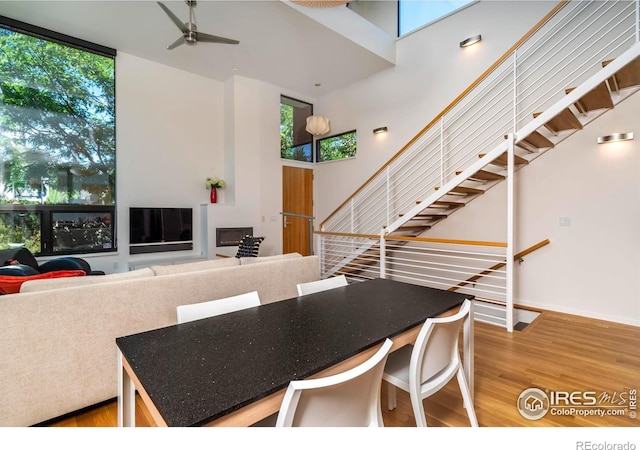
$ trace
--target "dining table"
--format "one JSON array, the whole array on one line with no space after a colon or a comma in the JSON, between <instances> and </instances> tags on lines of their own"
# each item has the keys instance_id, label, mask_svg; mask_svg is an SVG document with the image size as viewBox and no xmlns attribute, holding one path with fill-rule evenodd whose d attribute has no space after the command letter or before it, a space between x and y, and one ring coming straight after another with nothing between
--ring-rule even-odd
<instances>
[{"instance_id":1,"label":"dining table","mask_svg":"<svg viewBox=\"0 0 640 450\"><path fill-rule=\"evenodd\" d=\"M455 312L465 299L471 300L473 317L473 295L449 291L388 279L376 278L332 289L193 321L120 337L116 341L119 365L118 376L118 426L135 426L135 396L137 392L158 426L182 427L195 426L250 426L278 412L285 390L291 381L332 375L356 366L372 356L387 337L393 341L392 351L414 342L421 327L426 320ZM473 396L473 319L467 319L463 326L463 366Z\"/></svg>"}]
</instances>

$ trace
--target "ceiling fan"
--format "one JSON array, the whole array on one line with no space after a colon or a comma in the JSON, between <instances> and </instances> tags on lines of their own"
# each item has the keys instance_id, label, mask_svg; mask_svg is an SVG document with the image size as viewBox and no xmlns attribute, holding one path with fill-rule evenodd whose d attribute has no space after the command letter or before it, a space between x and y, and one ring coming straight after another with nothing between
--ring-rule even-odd
<instances>
[{"instance_id":1,"label":"ceiling fan","mask_svg":"<svg viewBox=\"0 0 640 450\"><path fill-rule=\"evenodd\" d=\"M198 42L220 43L227 44L239 44L239 41L200 32L197 31L193 9L198 2L194 1L186 0L185 2L189 7L189 21L184 23L166 6L162 2L157 2L158 4L180 30L183 35L167 47L167 49L172 50L182 44L194 45Z\"/></svg>"}]
</instances>

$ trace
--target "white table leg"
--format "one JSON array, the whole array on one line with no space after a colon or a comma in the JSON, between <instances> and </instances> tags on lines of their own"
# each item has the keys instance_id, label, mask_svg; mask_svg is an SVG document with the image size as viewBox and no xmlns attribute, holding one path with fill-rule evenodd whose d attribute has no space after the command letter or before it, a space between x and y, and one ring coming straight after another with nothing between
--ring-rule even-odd
<instances>
[{"instance_id":1,"label":"white table leg","mask_svg":"<svg viewBox=\"0 0 640 450\"><path fill-rule=\"evenodd\" d=\"M471 397L472 401L474 397L474 305L475 301L471 301L470 312L468 317L465 321L463 327L463 338L464 342L463 363L465 374L469 387Z\"/></svg>"},{"instance_id":2,"label":"white table leg","mask_svg":"<svg viewBox=\"0 0 640 450\"><path fill-rule=\"evenodd\" d=\"M118 398L117 402L118 422L118 427L135 427L135 386L130 376L124 368L123 361L123 357L121 352L118 348Z\"/></svg>"}]
</instances>

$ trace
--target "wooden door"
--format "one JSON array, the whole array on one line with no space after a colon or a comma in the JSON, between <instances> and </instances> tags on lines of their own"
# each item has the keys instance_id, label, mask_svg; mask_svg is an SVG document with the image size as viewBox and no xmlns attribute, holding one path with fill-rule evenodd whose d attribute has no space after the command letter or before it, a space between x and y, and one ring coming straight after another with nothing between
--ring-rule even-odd
<instances>
[{"instance_id":1,"label":"wooden door","mask_svg":"<svg viewBox=\"0 0 640 450\"><path fill-rule=\"evenodd\" d=\"M283 213L288 213L307 216L313 216L313 170L287 166L283 166L282 178L283 182ZM310 244L310 236L312 240L314 235L310 235L309 228L309 222L306 218L291 216L285 214L282 216L283 230L283 253L297 252L305 256L313 254L313 250L309 248Z\"/></svg>"}]
</instances>

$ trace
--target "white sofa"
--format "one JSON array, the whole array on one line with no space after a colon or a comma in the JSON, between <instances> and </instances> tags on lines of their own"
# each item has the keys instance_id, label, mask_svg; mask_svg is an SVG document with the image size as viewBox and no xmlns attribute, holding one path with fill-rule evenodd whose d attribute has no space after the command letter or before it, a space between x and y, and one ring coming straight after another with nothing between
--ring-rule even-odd
<instances>
[{"instance_id":1,"label":"white sofa","mask_svg":"<svg viewBox=\"0 0 640 450\"><path fill-rule=\"evenodd\" d=\"M101 276L29 281L23 284L20 293L0 296L0 344L2 351L0 370L0 426L30 426L117 397L117 349L114 341L118 337L176 324L176 306L222 298L256 290L263 304L298 296L295 284L319 279L318 256L301 257L298 253L271 257L211 260L170 266L155 266L126 273Z\"/></svg>"}]
</instances>

